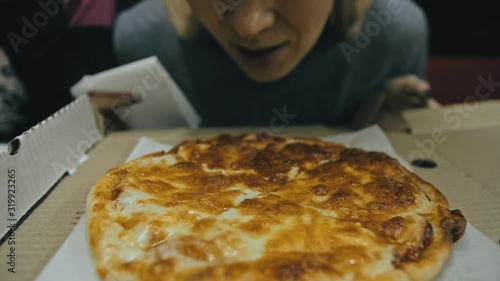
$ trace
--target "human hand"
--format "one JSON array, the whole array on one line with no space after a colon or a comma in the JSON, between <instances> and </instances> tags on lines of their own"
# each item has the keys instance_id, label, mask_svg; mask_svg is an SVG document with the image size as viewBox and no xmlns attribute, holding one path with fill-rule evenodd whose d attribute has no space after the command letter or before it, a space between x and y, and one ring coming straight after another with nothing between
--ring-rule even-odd
<instances>
[{"instance_id":1,"label":"human hand","mask_svg":"<svg viewBox=\"0 0 500 281\"><path fill-rule=\"evenodd\" d=\"M423 80L412 74L409 74L391 79L386 84L384 90L387 95L387 103L390 108L401 110L408 108L425 107L437 108L441 106L435 99L431 98L431 88L428 82Z\"/></svg>"}]
</instances>

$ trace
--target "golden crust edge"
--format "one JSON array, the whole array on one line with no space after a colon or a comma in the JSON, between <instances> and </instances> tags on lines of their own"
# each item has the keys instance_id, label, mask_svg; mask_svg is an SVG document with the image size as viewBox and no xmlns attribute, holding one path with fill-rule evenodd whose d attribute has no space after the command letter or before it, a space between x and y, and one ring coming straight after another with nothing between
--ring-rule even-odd
<instances>
[{"instance_id":1,"label":"golden crust edge","mask_svg":"<svg viewBox=\"0 0 500 281\"><path fill-rule=\"evenodd\" d=\"M405 263L402 269L409 276L417 276L417 279L411 278L407 280L416 281L424 281L433 280L440 272L451 253L453 242L447 238L447 234L440 234L438 242L435 235L433 241L425 251L423 259L418 262L409 263ZM156 156L160 153L164 154L167 152L161 151L146 155L123 164L106 172L106 173L92 188L87 198L86 210L89 218L87 225L87 238L90 243L91 233L94 230L89 226L97 220L97 225L103 225L105 221L100 216L96 217L92 209L98 203L106 199L98 200L99 196L95 192L104 191L111 191L112 185L106 184L112 176L111 171L117 171L126 169L139 161ZM433 185L424 180L419 176L403 167L400 162L395 159L404 175L409 179L411 183L424 193L435 203L449 209L449 202L442 192ZM95 263L99 258L98 247L91 246L91 250L98 273L102 266ZM211 137L198 140L193 140L184 142L174 147L172 150L187 144L206 141L215 139L218 137ZM308 142L319 143L324 142L317 138L293 138ZM446 231L439 226L432 223L434 229L438 228L443 232ZM399 273L391 280L401 280ZM100 274L103 281L108 279ZM114 221L106 217L109 222L113 223ZM107 274L114 270L106 270ZM388 273L384 278L390 277ZM389 281L390 279L379 279ZM421 268L425 265L425 269ZM342 144L336 143L337 144L343 146ZM366 150L361 151L368 152Z\"/></svg>"}]
</instances>

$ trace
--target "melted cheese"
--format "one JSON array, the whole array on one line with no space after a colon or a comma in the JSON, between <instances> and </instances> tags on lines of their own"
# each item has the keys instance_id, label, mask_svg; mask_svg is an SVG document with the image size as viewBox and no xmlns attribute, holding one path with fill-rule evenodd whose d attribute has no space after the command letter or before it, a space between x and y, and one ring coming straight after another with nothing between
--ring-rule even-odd
<instances>
[{"instance_id":1,"label":"melted cheese","mask_svg":"<svg viewBox=\"0 0 500 281\"><path fill-rule=\"evenodd\" d=\"M99 275L108 281L117 276L126 280L402 280L408 277L403 269L405 263L419 261L433 239L432 227L438 228L435 219L437 207L420 188L409 181L409 175L397 162L382 154L347 149L340 145L309 139L297 139L248 135L237 137L222 136L202 141L186 142L167 153L152 154L112 170L92 189L89 205L89 237Z\"/></svg>"}]
</instances>

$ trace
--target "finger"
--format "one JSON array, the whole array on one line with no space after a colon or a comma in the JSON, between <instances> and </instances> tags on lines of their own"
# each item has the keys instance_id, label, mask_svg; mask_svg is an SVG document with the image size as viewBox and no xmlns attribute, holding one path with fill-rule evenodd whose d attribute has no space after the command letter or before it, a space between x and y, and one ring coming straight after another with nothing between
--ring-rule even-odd
<instances>
[{"instance_id":1,"label":"finger","mask_svg":"<svg viewBox=\"0 0 500 281\"><path fill-rule=\"evenodd\" d=\"M416 79L418 79L412 91L424 97L427 99L430 97L431 89L431 88L430 84L426 81L419 78Z\"/></svg>"},{"instance_id":2,"label":"finger","mask_svg":"<svg viewBox=\"0 0 500 281\"><path fill-rule=\"evenodd\" d=\"M442 106L438 101L433 98L429 98L427 102L427 107L431 108L432 109L438 109L442 108Z\"/></svg>"},{"instance_id":3,"label":"finger","mask_svg":"<svg viewBox=\"0 0 500 281\"><path fill-rule=\"evenodd\" d=\"M422 107L427 105L427 102L430 96L431 90L429 83L415 76L413 81L411 82L414 84L409 87L410 90L407 93L411 106L418 107Z\"/></svg>"},{"instance_id":4,"label":"finger","mask_svg":"<svg viewBox=\"0 0 500 281\"><path fill-rule=\"evenodd\" d=\"M416 75L411 74L403 76L394 78L387 82L385 89L388 94L396 95L402 95L409 94L415 92L424 96L426 92L430 90L430 86L429 83L417 77Z\"/></svg>"},{"instance_id":5,"label":"finger","mask_svg":"<svg viewBox=\"0 0 500 281\"><path fill-rule=\"evenodd\" d=\"M408 99L410 106L415 107L421 107L426 106L427 102L427 98L422 96L418 94L413 94L408 96Z\"/></svg>"},{"instance_id":6,"label":"finger","mask_svg":"<svg viewBox=\"0 0 500 281\"><path fill-rule=\"evenodd\" d=\"M403 77L394 78L390 80L386 83L385 90L388 95L396 95L401 93L402 92L406 92L406 85L408 85L411 78L407 76L403 76Z\"/></svg>"}]
</instances>

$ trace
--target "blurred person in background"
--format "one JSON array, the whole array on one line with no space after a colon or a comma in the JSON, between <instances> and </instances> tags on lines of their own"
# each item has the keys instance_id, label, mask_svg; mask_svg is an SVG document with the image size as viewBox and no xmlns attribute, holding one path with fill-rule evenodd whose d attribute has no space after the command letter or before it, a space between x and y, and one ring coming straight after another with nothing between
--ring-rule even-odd
<instances>
[{"instance_id":1,"label":"blurred person in background","mask_svg":"<svg viewBox=\"0 0 500 281\"><path fill-rule=\"evenodd\" d=\"M285 124L322 123L340 125L351 124L360 115L370 111L371 103L380 103L380 92L397 99L398 108L425 105L430 91L425 72L427 57L428 32L424 12L410 0L230 0L207 1L203 0L145 0L118 15L114 30L114 45L116 58L121 64L156 55L194 105L206 126L268 125L276 116Z\"/></svg>"},{"instance_id":2,"label":"blurred person in background","mask_svg":"<svg viewBox=\"0 0 500 281\"><path fill-rule=\"evenodd\" d=\"M5 64L9 64L8 68L12 77L16 76L24 87L25 93L22 99L15 104L5 102L9 96L2 91L0 98L0 141L8 141L46 118L73 100L69 91L72 85L81 79L83 75L96 73L107 69L116 66L112 45L112 26L117 8L114 0L2 0L0 4L0 47L6 53ZM127 7L138 1L122 0L120 7Z\"/></svg>"},{"instance_id":3,"label":"blurred person in background","mask_svg":"<svg viewBox=\"0 0 500 281\"><path fill-rule=\"evenodd\" d=\"M20 83L16 78L7 58L2 50L0 48L0 140L7 139L7 136L11 136L16 131L16 127L25 122L25 117L20 110L27 100L26 94Z\"/></svg>"}]
</instances>

